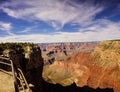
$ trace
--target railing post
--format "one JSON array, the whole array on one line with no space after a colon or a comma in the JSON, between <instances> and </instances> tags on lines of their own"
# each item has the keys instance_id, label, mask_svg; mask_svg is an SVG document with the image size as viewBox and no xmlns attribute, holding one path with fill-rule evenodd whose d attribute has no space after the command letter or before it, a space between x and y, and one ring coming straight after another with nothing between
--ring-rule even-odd
<instances>
[{"instance_id":1,"label":"railing post","mask_svg":"<svg viewBox=\"0 0 120 92\"><path fill-rule=\"evenodd\" d=\"M13 76L14 82L15 92L19 92L17 81L15 76L15 72L12 60L10 60L12 69Z\"/></svg>"}]
</instances>

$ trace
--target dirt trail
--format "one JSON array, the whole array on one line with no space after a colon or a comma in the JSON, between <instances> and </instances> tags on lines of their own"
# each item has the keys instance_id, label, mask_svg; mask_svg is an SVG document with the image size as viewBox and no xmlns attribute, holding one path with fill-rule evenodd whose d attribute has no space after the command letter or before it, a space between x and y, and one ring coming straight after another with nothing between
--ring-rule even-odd
<instances>
[{"instance_id":1,"label":"dirt trail","mask_svg":"<svg viewBox=\"0 0 120 92\"><path fill-rule=\"evenodd\" d=\"M2 71L0 71L0 92L14 92L14 88L13 77L11 74L13 73L9 72L6 72L6 73Z\"/></svg>"}]
</instances>

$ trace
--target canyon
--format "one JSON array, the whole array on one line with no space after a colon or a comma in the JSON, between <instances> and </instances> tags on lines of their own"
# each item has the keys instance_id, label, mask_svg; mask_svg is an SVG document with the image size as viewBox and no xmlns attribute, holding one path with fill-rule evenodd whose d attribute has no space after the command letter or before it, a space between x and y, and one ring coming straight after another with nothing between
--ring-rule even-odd
<instances>
[{"instance_id":1,"label":"canyon","mask_svg":"<svg viewBox=\"0 0 120 92\"><path fill-rule=\"evenodd\" d=\"M42 53L42 57L44 58L44 62L45 66L46 64L50 64L54 62L55 61L62 61L78 53L79 52L92 52L94 49L99 43L100 42L68 42L64 43L42 43L38 45L40 46Z\"/></svg>"},{"instance_id":2,"label":"canyon","mask_svg":"<svg viewBox=\"0 0 120 92\"><path fill-rule=\"evenodd\" d=\"M22 43L1 43L0 46L0 55L5 57L9 57L13 62L15 66L15 68L20 68L23 72L27 81L29 84L33 84L34 86L32 89L33 92L59 92L57 91L66 92L115 92L119 92L120 88L119 86L120 84L120 54L120 42L119 40L115 40L113 41L92 42L78 43L56 43L42 44ZM1 66L0 66L1 69L3 67ZM1 76L0 79L2 79Z\"/></svg>"},{"instance_id":3,"label":"canyon","mask_svg":"<svg viewBox=\"0 0 120 92\"><path fill-rule=\"evenodd\" d=\"M120 73L119 75L120 69L119 65L120 59L120 41L104 41L99 43L99 45L95 47L94 51L90 52L78 52L77 54L70 57L65 60L61 61L55 61L53 64L44 66L43 77L47 82L55 84L60 84L64 86L66 86L70 85L74 83L79 87L82 87L87 86L91 88L97 89L98 88L102 89L109 88L114 90L114 92L119 92L120 88L119 86L120 84Z\"/></svg>"}]
</instances>

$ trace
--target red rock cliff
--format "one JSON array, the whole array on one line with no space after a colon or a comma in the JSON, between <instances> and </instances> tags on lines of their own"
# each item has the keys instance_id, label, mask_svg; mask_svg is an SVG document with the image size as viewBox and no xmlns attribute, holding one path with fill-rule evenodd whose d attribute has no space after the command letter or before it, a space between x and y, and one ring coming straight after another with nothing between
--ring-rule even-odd
<instances>
[{"instance_id":1,"label":"red rock cliff","mask_svg":"<svg viewBox=\"0 0 120 92\"><path fill-rule=\"evenodd\" d=\"M120 59L120 41L103 41L105 42L101 42L99 46L95 48L94 52L92 53L86 53L80 52L76 54L76 55L69 58L64 61L58 62L57 61L50 65L44 67L43 76L45 80L51 83L55 83L54 84L58 83L64 85L62 86L66 86L71 84L74 82L75 82L77 86L82 87L87 85L88 86L96 89L97 88L102 88L100 89L107 88L113 88L115 92L119 92L120 90L120 86L119 88L120 82L120 63L119 65Z\"/></svg>"}]
</instances>

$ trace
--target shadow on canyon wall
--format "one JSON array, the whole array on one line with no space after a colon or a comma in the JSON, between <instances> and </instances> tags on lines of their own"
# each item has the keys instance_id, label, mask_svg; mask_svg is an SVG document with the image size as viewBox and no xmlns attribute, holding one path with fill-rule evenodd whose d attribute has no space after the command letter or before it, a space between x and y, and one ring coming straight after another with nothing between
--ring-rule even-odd
<instances>
[{"instance_id":1,"label":"shadow on canyon wall","mask_svg":"<svg viewBox=\"0 0 120 92\"><path fill-rule=\"evenodd\" d=\"M103 89L98 89L100 88L94 89L87 86L83 87L77 87L75 83L72 84L72 85L64 87L58 84L52 84L48 83L43 80L43 86L42 90L43 88L42 92L114 92L113 89L107 89L109 88Z\"/></svg>"}]
</instances>

